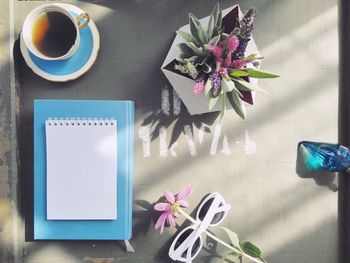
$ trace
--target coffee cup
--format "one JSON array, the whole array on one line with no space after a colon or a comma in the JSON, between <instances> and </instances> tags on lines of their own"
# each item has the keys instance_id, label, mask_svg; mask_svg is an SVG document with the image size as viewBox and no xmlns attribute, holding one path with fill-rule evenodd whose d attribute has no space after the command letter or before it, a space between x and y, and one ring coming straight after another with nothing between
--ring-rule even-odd
<instances>
[{"instance_id":1,"label":"coffee cup","mask_svg":"<svg viewBox=\"0 0 350 263\"><path fill-rule=\"evenodd\" d=\"M57 4L44 4L32 9L25 19L22 30L22 36L25 44L31 53L40 58L46 60L62 60L67 59L73 55L79 47L80 41L80 31L88 24L90 19L88 13L83 13L75 15Z\"/></svg>"}]
</instances>

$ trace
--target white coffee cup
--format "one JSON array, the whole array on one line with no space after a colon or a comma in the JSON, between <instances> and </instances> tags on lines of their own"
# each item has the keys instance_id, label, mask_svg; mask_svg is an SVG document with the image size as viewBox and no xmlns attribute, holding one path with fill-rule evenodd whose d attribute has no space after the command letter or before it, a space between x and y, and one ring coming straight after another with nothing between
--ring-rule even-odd
<instances>
[{"instance_id":1,"label":"white coffee cup","mask_svg":"<svg viewBox=\"0 0 350 263\"><path fill-rule=\"evenodd\" d=\"M46 60L62 60L66 59L70 57L75 53L79 46L80 42L80 31L88 24L90 19L88 13L82 13L77 16L75 16L70 12L57 4L44 4L32 9L25 19L22 30L22 36L25 44L31 53L40 58ZM35 23L38 18L46 13L50 12L58 12L64 15L72 21L75 27L76 33L75 41L69 50L64 54L60 56L56 57L49 56L42 53L36 46L33 41L33 32Z\"/></svg>"}]
</instances>

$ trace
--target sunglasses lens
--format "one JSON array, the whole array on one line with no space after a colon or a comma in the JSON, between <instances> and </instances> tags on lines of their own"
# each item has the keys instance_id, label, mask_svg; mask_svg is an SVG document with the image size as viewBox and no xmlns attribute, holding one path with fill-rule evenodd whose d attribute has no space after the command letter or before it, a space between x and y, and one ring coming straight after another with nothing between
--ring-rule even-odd
<instances>
[{"instance_id":1,"label":"sunglasses lens","mask_svg":"<svg viewBox=\"0 0 350 263\"><path fill-rule=\"evenodd\" d=\"M211 206L214 199L212 198L211 198L207 200L203 205L200 211L199 210L199 214L198 216L200 221L204 221L203 220L207 213L210 207Z\"/></svg>"},{"instance_id":2,"label":"sunglasses lens","mask_svg":"<svg viewBox=\"0 0 350 263\"><path fill-rule=\"evenodd\" d=\"M196 255L200 249L201 247L200 243L200 239L198 237L194 244L192 248L191 255Z\"/></svg>"},{"instance_id":3,"label":"sunglasses lens","mask_svg":"<svg viewBox=\"0 0 350 263\"><path fill-rule=\"evenodd\" d=\"M181 234L181 235L177 240L175 244L175 250L184 242L193 231L193 229L187 229L186 231Z\"/></svg>"},{"instance_id":4,"label":"sunglasses lens","mask_svg":"<svg viewBox=\"0 0 350 263\"><path fill-rule=\"evenodd\" d=\"M192 227L191 229L186 230L178 239L175 244L174 249L176 250L189 236L193 231ZM200 241L200 237L199 239L198 237L194 244L192 248L191 254L191 258L192 257L198 253L201 247ZM188 248L182 253L181 257L183 258L186 258Z\"/></svg>"},{"instance_id":5,"label":"sunglasses lens","mask_svg":"<svg viewBox=\"0 0 350 263\"><path fill-rule=\"evenodd\" d=\"M219 212L215 214L211 222L211 224L216 224L220 222L222 220L224 216L224 212Z\"/></svg>"},{"instance_id":6,"label":"sunglasses lens","mask_svg":"<svg viewBox=\"0 0 350 263\"><path fill-rule=\"evenodd\" d=\"M214 200L214 198L209 198L204 204L199 212L199 220L203 221L204 218L209 210L209 209L212 204ZM221 221L224 216L224 212L223 211L215 214L210 224L216 224ZM223 205L223 203L220 203L219 207Z\"/></svg>"}]
</instances>

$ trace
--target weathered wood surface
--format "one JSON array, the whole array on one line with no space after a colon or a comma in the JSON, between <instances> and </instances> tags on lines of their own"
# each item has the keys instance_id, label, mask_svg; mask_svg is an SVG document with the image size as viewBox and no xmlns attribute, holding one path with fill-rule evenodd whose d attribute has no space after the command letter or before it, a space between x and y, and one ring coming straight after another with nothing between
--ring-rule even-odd
<instances>
[{"instance_id":1,"label":"weathered wood surface","mask_svg":"<svg viewBox=\"0 0 350 263\"><path fill-rule=\"evenodd\" d=\"M260 85L270 93L266 96L258 93L256 106L249 108L247 121L242 121L230 111L221 126L214 115L190 117L184 107L179 107L178 101L159 69L173 39L175 30L186 23L188 11L202 17L211 11L214 1L143 1L71 1L89 12L99 28L101 36L101 49L97 60L90 72L78 80L63 84L50 83L33 74L20 57L17 42L13 48L18 86L11 77L10 40L10 19L13 24L12 36L16 41L24 18L29 10L44 1L13 1L10 9L10 1L0 0L1 60L0 77L0 122L1 126L0 143L0 262L169 262L167 250L175 229L169 229L161 236L153 230L153 214L146 210L147 202L155 202L165 189L176 191L188 183L196 190L189 200L192 210L204 194L213 191L221 192L233 208L223 224L236 230L243 240L249 239L260 245L269 262L337 262L337 207L336 178L332 175L319 179L301 178L295 173L296 143L302 139L337 142L338 50L337 0L317 0L303 1L277 0L219 1L224 8L239 2L243 10L254 5L258 10L254 37L264 58L264 69L279 72L281 79L261 81ZM34 98L109 99L133 99L136 103L134 205L134 235L132 241L137 253L130 255L125 253L120 242L54 242L32 242L32 168L32 111ZM212 257L214 249L210 246L198 256L197 262L218 262L220 258ZM21 108L19 122L15 125L19 104ZM22 168L18 170L17 144ZM18 210L18 202L22 208Z\"/></svg>"}]
</instances>

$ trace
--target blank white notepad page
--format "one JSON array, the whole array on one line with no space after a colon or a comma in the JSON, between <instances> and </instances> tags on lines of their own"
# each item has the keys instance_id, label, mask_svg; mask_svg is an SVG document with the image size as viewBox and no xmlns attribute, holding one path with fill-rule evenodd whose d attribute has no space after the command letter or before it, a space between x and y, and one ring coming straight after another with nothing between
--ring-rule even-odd
<instances>
[{"instance_id":1,"label":"blank white notepad page","mask_svg":"<svg viewBox=\"0 0 350 263\"><path fill-rule=\"evenodd\" d=\"M99 120L95 121L71 120L49 120L45 121L46 137L47 183L47 220L111 220L116 219L117 215L117 189L117 122L114 120Z\"/></svg>"}]
</instances>

